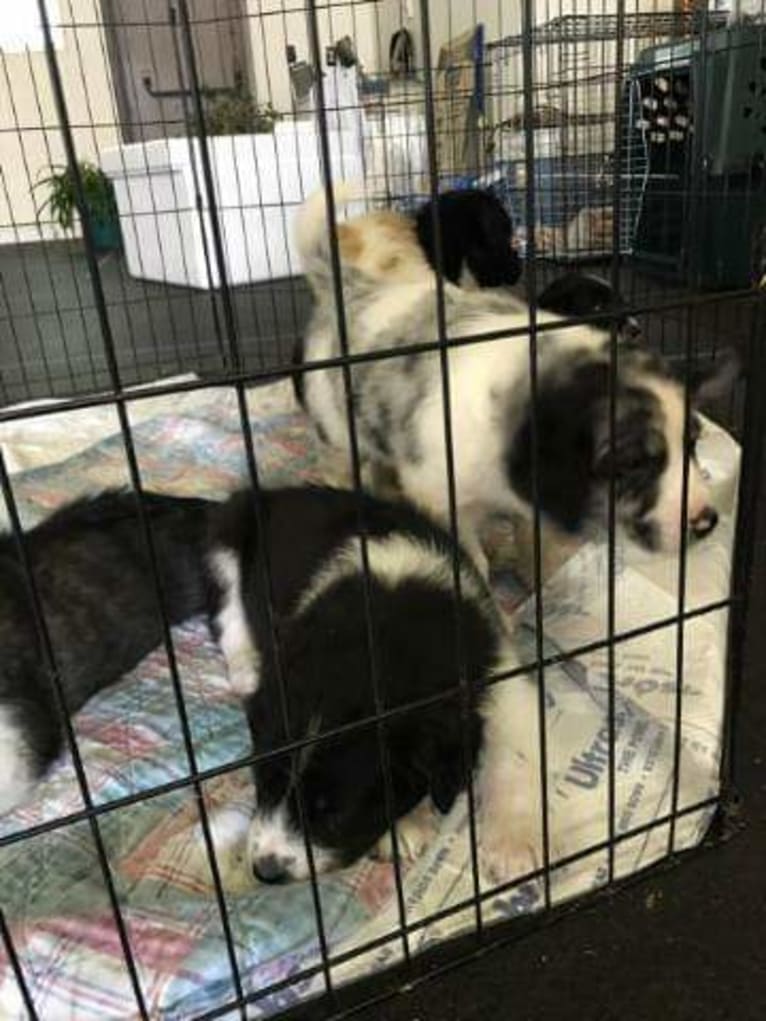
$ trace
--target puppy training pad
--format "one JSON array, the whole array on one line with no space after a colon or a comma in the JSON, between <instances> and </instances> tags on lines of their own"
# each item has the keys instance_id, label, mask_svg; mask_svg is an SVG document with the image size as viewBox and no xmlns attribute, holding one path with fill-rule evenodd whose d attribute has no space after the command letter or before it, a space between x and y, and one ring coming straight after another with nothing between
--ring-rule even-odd
<instances>
[{"instance_id":1,"label":"puppy training pad","mask_svg":"<svg viewBox=\"0 0 766 1021\"><path fill-rule=\"evenodd\" d=\"M194 796L189 789L168 791L141 803L104 812L99 821L150 1017L181 1020L225 1003L235 993L217 904L200 834ZM84 821L0 848L2 907L38 1012L45 1020L127 1018L138 1016L89 826ZM244 867L240 841L253 802L247 770L206 781L205 795L214 815L229 921L246 993L295 977L295 982L253 1004L251 1017L271 1015L324 990L323 976L298 977L321 961L314 908L308 883L275 888L254 885ZM615 645L615 831L624 834L671 811L675 744L677 626L672 624ZM548 780L554 858L607 839L607 655L601 648L546 669ZM189 775L165 654L157 650L117 686L93 700L74 720L93 800L98 805ZM245 478L245 461L234 392L207 388L184 396L158 397L130 406L137 455L146 488L220 498ZM86 409L37 419L31 433L21 423L0 425L0 438L7 460L25 469L14 477L14 488L26 526L80 493L128 481L122 438L104 413ZM685 624L678 807L682 809L717 794L722 726L726 613L720 610L689 619ZM208 769L248 753L245 720L203 619L174 629L173 636L199 768ZM337 955L394 932L400 923L392 867L368 860L321 880L322 923L331 954ZM548 579L543 596L546 657L606 637L607 562L601 547L583 545ZM704 606L727 596L739 452L724 432L708 425L699 444L722 514L717 532L689 553L686 607ZM438 837L419 860L405 869L404 890L408 923L468 900L472 894L465 797L443 821ZM296 409L287 382L250 391L250 415L262 479L270 484L319 479L305 422ZM663 621L677 613L677 562L617 546L615 600L617 632ZM28 804L0 819L2 836L83 807L68 758L55 765ZM535 660L534 609L518 581L506 574L497 580L496 593L505 611L515 616L521 661ZM607 853L602 850L552 874L551 893L555 902L604 884L607 876ZM624 877L668 853L668 824L621 842L615 850L615 874ZM532 882L483 902L484 922L533 911L544 904L541 882ZM354 978L402 959L402 940L394 938L361 957L331 969L335 983ZM476 924L472 906L414 930L408 939L413 952ZM27 1018L10 964L0 956L0 1012L5 1019ZM683 815L675 826L675 849L691 847L703 838L713 810L709 807ZM77 447L51 445L76 434Z\"/></svg>"}]
</instances>

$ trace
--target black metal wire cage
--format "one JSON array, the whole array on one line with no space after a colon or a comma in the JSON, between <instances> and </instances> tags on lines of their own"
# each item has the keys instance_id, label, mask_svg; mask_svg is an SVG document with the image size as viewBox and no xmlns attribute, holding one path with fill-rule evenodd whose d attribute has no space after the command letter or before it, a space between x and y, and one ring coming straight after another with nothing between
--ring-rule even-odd
<instances>
[{"instance_id":1,"label":"black metal wire cage","mask_svg":"<svg viewBox=\"0 0 766 1021\"><path fill-rule=\"evenodd\" d=\"M68 788L45 781L43 801L7 817L1 827L0 995L3 1017L247 1017L304 1009L338 1017L522 934L714 835L734 791L733 754L764 435L766 236L766 17L708 3L494 0L262 0L36 0L0 29L0 476L16 562L21 566L75 777ZM447 190L488 189L508 210L525 273L516 290L528 313L503 340L525 346L531 396L532 518L527 540L532 579L516 602L520 665L487 683L534 678L539 725L542 852L526 873L493 885L480 875L481 839L470 764L465 760L461 820L421 868L406 861L391 810L387 722L424 704L387 707L377 687L376 633L363 514L357 370L368 363L432 355L439 363L449 531L456 550L460 524L453 449L455 353L498 340L497 334L448 335L445 237L434 211L436 335L375 352L355 349L343 280L335 186L360 177L377 204L407 214ZM298 406L268 402L287 377L326 370L341 376L359 520L374 714L354 725L377 728L394 858L346 881L318 874L307 834L308 881L271 891L232 881L211 817L215 782L248 774L255 761L243 719L211 717L202 730L190 705L188 654L167 614L146 490L221 497L210 465L236 445L238 483L251 489L253 518L264 528L263 495L310 443ZM679 553L645 576L627 564L617 525L618 478L609 473L606 535L581 560L567 604L550 580L574 575L551 572L539 494L541 429L537 411L540 356L551 331L602 330L609 353L608 435L615 438L621 325L628 314L640 323L643 344L664 357L684 379L683 439L693 430L692 381L735 348L740 368L711 414L712 481L728 491L728 526L712 563L681 534ZM31 520L98 482L101 462L87 451L111 435L154 573L164 669L176 716L152 755L178 757L177 768L134 784L130 770L148 724L140 705L104 698L98 712L127 758L104 766L96 787L80 720L71 718L27 540ZM317 361L293 362L312 301L290 238L295 211L315 189L325 190L337 350ZM599 274L623 302L551 320L537 305L543 286L574 269ZM572 792L598 790L600 823L561 857L550 835L568 775ZM202 428L187 408L202 393L230 412L229 444L184 462L183 432ZM179 832L159 825L180 806L207 873L197 886L154 865ZM596 707L578 745L558 721L576 711L553 675L558 671ZM564 633L553 626L595 587L601 601L596 626ZM100 893L95 912L42 878L60 867L73 890L84 875ZM181 409L172 431L136 438L152 404ZM453 709L465 719L481 692L463 661ZM257 760L301 752L338 734L295 734ZM93 420L87 440L55 456L40 449ZM640 812L655 761L664 755L663 790ZM687 453L679 476L681 520L686 522L691 470ZM466 583L455 551L451 578L456 608ZM135 893L149 873L159 914ZM160 817L150 834L136 822L152 811ZM704 765L701 782L689 781L695 754ZM700 688L708 692L703 717L693 715ZM271 641L279 660L279 621L272 619ZM260 564L268 591L275 582L268 562ZM156 463L176 443L175 462ZM211 759L205 739L225 749ZM632 591L640 613L622 605Z\"/></svg>"}]
</instances>

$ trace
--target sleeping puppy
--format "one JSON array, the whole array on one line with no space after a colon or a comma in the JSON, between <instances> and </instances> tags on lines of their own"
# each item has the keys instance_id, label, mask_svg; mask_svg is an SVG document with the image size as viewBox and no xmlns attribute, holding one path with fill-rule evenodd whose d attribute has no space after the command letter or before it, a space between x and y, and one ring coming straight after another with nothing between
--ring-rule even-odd
<instances>
[{"instance_id":1,"label":"sleeping puppy","mask_svg":"<svg viewBox=\"0 0 766 1021\"><path fill-rule=\"evenodd\" d=\"M560 317L542 311L537 322L552 328L539 331L537 414L533 415L529 369L528 308L508 291L469 291L445 284L446 336L457 339L487 333L501 338L458 346L449 351L451 416L455 483L461 541L485 573L489 569L478 539L482 522L491 513L531 515L536 490L540 513L565 532L576 534L593 523L605 523L610 477L614 475L617 519L638 543L653 550L676 550L684 527L696 538L708 534L718 521L703 478L693 457L698 421L692 418L688 449L684 444L684 392L657 358L634 347L622 344L616 368L615 435L610 439L609 392L611 374L609 333L586 325L556 328ZM357 363L351 370L358 444L368 479L394 474L405 497L445 522L449 505L439 352L412 354L406 348L438 337L435 286L429 279L385 285L344 264L344 300L350 351L355 354L402 348L402 355ZM318 299L305 339L306 361L320 360L339 353L327 238L299 227L301 257ZM303 402L325 444L348 455L349 445L342 376L337 370L307 372ZM684 457L689 457L687 520L681 524L681 497ZM539 464L535 480L531 437L537 427Z\"/></svg>"},{"instance_id":2,"label":"sleeping puppy","mask_svg":"<svg viewBox=\"0 0 766 1021\"><path fill-rule=\"evenodd\" d=\"M521 277L521 260L513 245L513 226L510 216L492 192L471 189L442 193L435 202L440 232L441 270L446 281L467 287L490 288L513 285ZM354 268L367 277L386 283L407 283L418 278L430 279L437 266L437 255L434 234L434 202L428 201L413 216L390 210L378 210L337 222L338 253L344 265ZM299 247L311 247L315 235L328 232L325 190L318 190L307 199L296 226ZM335 185L335 200L338 210L360 200L360 188L345 181ZM293 350L293 364L300 365L304 360L303 338L299 338ZM295 373L293 379L297 400L303 401L303 373Z\"/></svg>"},{"instance_id":3,"label":"sleeping puppy","mask_svg":"<svg viewBox=\"0 0 766 1021\"><path fill-rule=\"evenodd\" d=\"M153 577L137 516L135 497L129 492L111 491L67 505L25 534L26 545L69 711L73 715L91 696L118 680L163 641ZM3 655L0 671L0 813L21 802L62 749L64 732L34 617L30 597L14 539L7 534L0 539L0 621ZM206 609L206 597L203 550L207 532L208 501L145 494L145 502L150 519L168 619L172 625Z\"/></svg>"},{"instance_id":4,"label":"sleeping puppy","mask_svg":"<svg viewBox=\"0 0 766 1021\"><path fill-rule=\"evenodd\" d=\"M289 739L315 739L299 751L259 759L255 765L256 806L247 841L247 858L255 877L270 884L309 877L305 835L310 837L315 868L320 873L349 864L371 851L390 858L391 846L370 668L360 541L359 500L353 492L326 488L266 490L260 495L265 536L259 534L250 491L234 494L215 517L209 556L213 595L212 616L233 685L243 697L257 755L278 751ZM447 813L464 784L464 750L478 770L482 864L489 875L506 877L532 868L539 855L541 813L537 740L537 689L526 677L482 687L491 671L513 669L515 662L502 622L485 585L467 558L458 552L463 599L460 619L467 676L477 685L468 717L461 713L451 542L443 532L407 505L386 503L364 495L361 510L369 560L374 659L381 708L388 711L425 701L418 709L392 714L380 727L390 766L392 815L397 821L398 845L403 858L416 855L433 833L432 807ZM262 565L271 568L271 611ZM278 634L278 662L270 636L272 620ZM284 681L284 702L279 683L278 664Z\"/></svg>"}]
</instances>

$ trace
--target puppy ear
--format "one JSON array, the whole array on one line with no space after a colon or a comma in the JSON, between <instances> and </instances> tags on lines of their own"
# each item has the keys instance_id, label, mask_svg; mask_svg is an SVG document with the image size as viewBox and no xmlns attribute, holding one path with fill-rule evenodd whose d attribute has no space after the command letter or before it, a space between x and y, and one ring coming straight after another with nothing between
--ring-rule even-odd
<instances>
[{"instance_id":1,"label":"puppy ear","mask_svg":"<svg viewBox=\"0 0 766 1021\"><path fill-rule=\"evenodd\" d=\"M521 278L522 266L520 258L507 237L498 237L491 239L485 239L482 244L473 246L467 251L465 263L480 287L488 287L513 286Z\"/></svg>"},{"instance_id":2,"label":"puppy ear","mask_svg":"<svg viewBox=\"0 0 766 1021\"><path fill-rule=\"evenodd\" d=\"M581 528L591 508L597 439L606 406L609 366L605 362L588 361L562 369L539 383L537 397L538 476L537 491L541 511L566 532L575 533ZM507 460L508 477L515 492L530 505L534 499L532 434L532 410L531 404L516 431Z\"/></svg>"},{"instance_id":3,"label":"puppy ear","mask_svg":"<svg viewBox=\"0 0 766 1021\"><path fill-rule=\"evenodd\" d=\"M743 368L739 355L732 349L725 349L712 364L692 366L689 375L689 381L695 403L698 407L703 408L713 405L719 401L730 397L733 387L743 374Z\"/></svg>"},{"instance_id":4,"label":"puppy ear","mask_svg":"<svg viewBox=\"0 0 766 1021\"><path fill-rule=\"evenodd\" d=\"M594 275L572 271L554 279L537 297L538 307L562 316L586 315L606 310L613 304L614 294L611 285L605 280Z\"/></svg>"},{"instance_id":5,"label":"puppy ear","mask_svg":"<svg viewBox=\"0 0 766 1021\"><path fill-rule=\"evenodd\" d=\"M522 262L513 244L513 226L510 216L494 196L481 191L482 200L477 202L475 209L476 219L474 230L474 241L466 249L466 265L480 287L513 286L520 279L522 272Z\"/></svg>"},{"instance_id":6,"label":"puppy ear","mask_svg":"<svg viewBox=\"0 0 766 1021\"><path fill-rule=\"evenodd\" d=\"M458 246L452 236L449 219L444 213L445 197L441 196L437 201L437 214L439 218L441 266L437 267L437 256L433 226L433 204L430 200L420 208L415 215L415 225L417 238L429 264L435 273L440 268L444 278L452 283L457 284L462 270L463 256L462 246Z\"/></svg>"}]
</instances>

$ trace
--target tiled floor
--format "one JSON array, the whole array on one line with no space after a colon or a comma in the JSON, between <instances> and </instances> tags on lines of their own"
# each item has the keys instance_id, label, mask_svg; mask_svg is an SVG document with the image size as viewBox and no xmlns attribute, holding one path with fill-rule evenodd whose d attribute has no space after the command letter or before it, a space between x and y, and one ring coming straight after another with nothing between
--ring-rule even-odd
<instances>
[{"instance_id":1,"label":"tiled floor","mask_svg":"<svg viewBox=\"0 0 766 1021\"><path fill-rule=\"evenodd\" d=\"M0 247L0 405L31 397L62 396L105 387L110 381L93 285L80 241ZM120 376L124 384L144 382L179 372L221 372L227 341L224 310L209 292L136 280L127 274L122 255L110 254L99 258L99 273ZM295 278L234 289L231 293L236 334L247 368L259 369L288 364L294 338L299 334L308 308L308 295L302 280Z\"/></svg>"}]
</instances>

